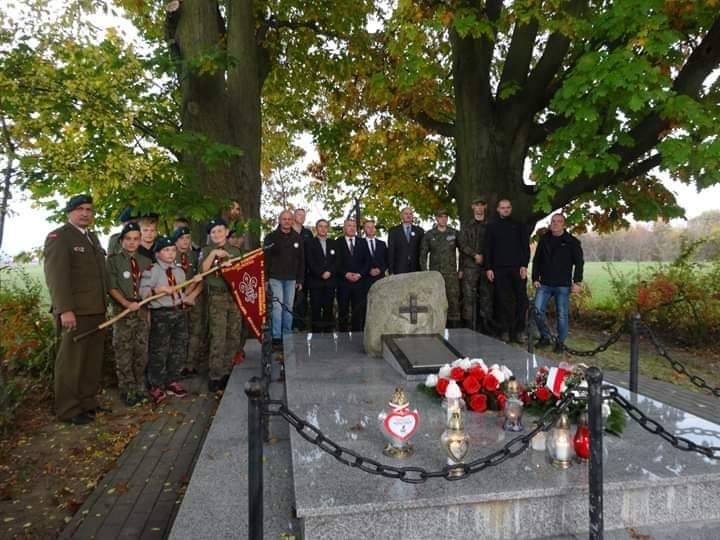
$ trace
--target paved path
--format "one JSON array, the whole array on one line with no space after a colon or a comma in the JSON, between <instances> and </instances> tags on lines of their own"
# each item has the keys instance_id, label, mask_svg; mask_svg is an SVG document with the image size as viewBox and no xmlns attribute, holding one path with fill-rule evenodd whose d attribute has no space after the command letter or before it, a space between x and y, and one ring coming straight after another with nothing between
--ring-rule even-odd
<instances>
[{"instance_id":1,"label":"paved path","mask_svg":"<svg viewBox=\"0 0 720 540\"><path fill-rule=\"evenodd\" d=\"M217 404L215 397L207 393L206 382L200 378L184 381L192 394L181 401L170 398L157 419L144 425L117 461L115 468L106 474L58 538L99 539L162 538L166 537L180 502Z\"/></svg>"}]
</instances>

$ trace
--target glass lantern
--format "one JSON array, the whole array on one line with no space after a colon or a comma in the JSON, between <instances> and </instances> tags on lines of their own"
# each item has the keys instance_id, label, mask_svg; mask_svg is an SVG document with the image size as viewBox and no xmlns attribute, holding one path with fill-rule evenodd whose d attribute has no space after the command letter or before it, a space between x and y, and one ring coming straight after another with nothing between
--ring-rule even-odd
<instances>
[{"instance_id":1,"label":"glass lantern","mask_svg":"<svg viewBox=\"0 0 720 540\"><path fill-rule=\"evenodd\" d=\"M519 386L516 380L514 379L508 382L508 397L503 409L504 419L503 427L505 431L518 432L524 430L521 422L523 411L523 403L519 396Z\"/></svg>"},{"instance_id":2,"label":"glass lantern","mask_svg":"<svg viewBox=\"0 0 720 540\"><path fill-rule=\"evenodd\" d=\"M572 464L574 455L573 444L573 437L570 431L570 424L567 414L562 413L556 424L550 431L546 441L546 445L550 461L552 465L562 469L569 468Z\"/></svg>"}]
</instances>

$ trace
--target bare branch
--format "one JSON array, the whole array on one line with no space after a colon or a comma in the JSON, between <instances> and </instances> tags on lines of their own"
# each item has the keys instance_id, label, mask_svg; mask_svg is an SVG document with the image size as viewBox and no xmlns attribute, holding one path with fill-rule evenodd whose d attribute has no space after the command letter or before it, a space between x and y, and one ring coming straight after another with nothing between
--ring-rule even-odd
<instances>
[{"instance_id":1,"label":"bare branch","mask_svg":"<svg viewBox=\"0 0 720 540\"><path fill-rule=\"evenodd\" d=\"M426 112L422 111L411 115L412 119L419 123L422 127L447 137L455 137L455 124L453 123L440 121L430 117Z\"/></svg>"},{"instance_id":2,"label":"bare branch","mask_svg":"<svg viewBox=\"0 0 720 540\"><path fill-rule=\"evenodd\" d=\"M500 82L498 86L498 97L504 86L511 82L515 82L521 86L525 84L528 76L528 72L538 30L538 23L536 19L532 19L529 23L525 24L516 23L510 46L504 66Z\"/></svg>"}]
</instances>

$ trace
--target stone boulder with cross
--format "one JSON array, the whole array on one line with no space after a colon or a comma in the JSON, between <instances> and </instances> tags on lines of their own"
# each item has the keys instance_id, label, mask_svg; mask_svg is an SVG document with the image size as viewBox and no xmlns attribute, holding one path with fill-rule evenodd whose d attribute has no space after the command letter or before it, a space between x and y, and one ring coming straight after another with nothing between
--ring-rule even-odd
<instances>
[{"instance_id":1,"label":"stone boulder with cross","mask_svg":"<svg viewBox=\"0 0 720 540\"><path fill-rule=\"evenodd\" d=\"M394 275L377 281L370 289L367 300L367 311L364 332L364 347L367 354L376 357L382 357L382 336L390 334L442 334L446 324L448 306L444 281L440 272L431 271Z\"/></svg>"}]
</instances>

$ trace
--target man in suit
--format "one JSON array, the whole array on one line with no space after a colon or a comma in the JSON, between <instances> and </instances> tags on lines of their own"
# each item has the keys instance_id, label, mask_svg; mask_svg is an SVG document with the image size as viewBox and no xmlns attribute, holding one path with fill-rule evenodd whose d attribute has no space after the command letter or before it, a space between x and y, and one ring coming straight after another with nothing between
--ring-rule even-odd
<instances>
[{"instance_id":1,"label":"man in suit","mask_svg":"<svg viewBox=\"0 0 720 540\"><path fill-rule=\"evenodd\" d=\"M321 219L316 222L317 236L309 240L305 245L307 266L308 270L306 281L310 296L312 332L331 332L334 328L333 304L338 281L337 270L338 259L336 246L336 242L328 237L329 224L327 220Z\"/></svg>"},{"instance_id":2,"label":"man in suit","mask_svg":"<svg viewBox=\"0 0 720 540\"><path fill-rule=\"evenodd\" d=\"M339 327L340 331L362 331L364 326L367 290L362 280L369 274L370 266L370 258L366 241L356 236L357 227L355 220L349 219L344 222L343 229L343 236L337 239L338 267L338 303Z\"/></svg>"},{"instance_id":3,"label":"man in suit","mask_svg":"<svg viewBox=\"0 0 720 540\"><path fill-rule=\"evenodd\" d=\"M105 263L105 253L95 233L88 230L93 220L93 198L88 195L75 195L66 204L67 223L47 235L44 247L44 272L51 299L52 312L55 318L58 345L54 369L55 412L58 419L78 425L87 424L93 420L96 412L103 411L95 398L100 386L104 348L104 331L97 332L75 343L72 337L96 327L104 321L107 305L108 284Z\"/></svg>"},{"instance_id":4,"label":"man in suit","mask_svg":"<svg viewBox=\"0 0 720 540\"><path fill-rule=\"evenodd\" d=\"M302 332L307 330L307 315L308 291L306 288L296 291L293 310L295 315L293 319L293 329ZM304 225L306 217L306 212L304 208L296 208L293 214L293 222L292 227L299 235L306 250L307 242L313 239L312 231Z\"/></svg>"},{"instance_id":5,"label":"man in suit","mask_svg":"<svg viewBox=\"0 0 720 540\"><path fill-rule=\"evenodd\" d=\"M384 277L387 270L387 244L382 240L376 238L376 224L374 220L364 220L363 228L371 262L368 276L365 281L368 290L377 281Z\"/></svg>"},{"instance_id":6,"label":"man in suit","mask_svg":"<svg viewBox=\"0 0 720 540\"><path fill-rule=\"evenodd\" d=\"M401 210L401 223L390 230L388 236L388 263L391 274L398 274L419 271L419 252L424 230L421 228L412 224L413 218L413 210L407 207Z\"/></svg>"}]
</instances>

